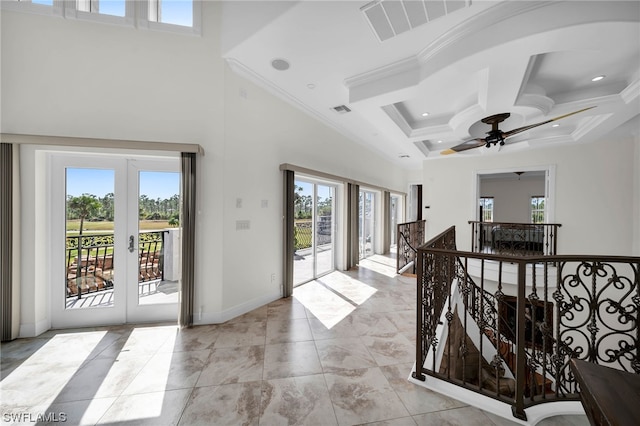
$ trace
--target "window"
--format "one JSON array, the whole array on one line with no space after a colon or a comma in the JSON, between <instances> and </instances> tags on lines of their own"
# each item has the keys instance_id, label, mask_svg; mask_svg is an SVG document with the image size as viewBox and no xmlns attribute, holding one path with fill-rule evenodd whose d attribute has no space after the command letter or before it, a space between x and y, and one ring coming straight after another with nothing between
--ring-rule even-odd
<instances>
[{"instance_id":1,"label":"window","mask_svg":"<svg viewBox=\"0 0 640 426\"><path fill-rule=\"evenodd\" d=\"M202 1L188 0L148 0L144 1L122 0L4 0L0 2L3 9L40 14L61 16L70 19L81 19L104 23L187 34L201 34L201 13Z\"/></svg>"},{"instance_id":2,"label":"window","mask_svg":"<svg viewBox=\"0 0 640 426\"><path fill-rule=\"evenodd\" d=\"M76 10L85 12L124 17L126 13L126 4L125 0L77 0Z\"/></svg>"},{"instance_id":3,"label":"window","mask_svg":"<svg viewBox=\"0 0 640 426\"><path fill-rule=\"evenodd\" d=\"M150 0L139 3L138 17L138 26L141 28L147 28L156 30L196 34L200 34L201 24L201 1L185 0Z\"/></svg>"},{"instance_id":4,"label":"window","mask_svg":"<svg viewBox=\"0 0 640 426\"><path fill-rule=\"evenodd\" d=\"M545 196L531 196L531 223L537 224L544 223L545 219Z\"/></svg>"},{"instance_id":5,"label":"window","mask_svg":"<svg viewBox=\"0 0 640 426\"><path fill-rule=\"evenodd\" d=\"M494 201L494 197L480 197L480 220L484 222L492 222L493 220Z\"/></svg>"},{"instance_id":6,"label":"window","mask_svg":"<svg viewBox=\"0 0 640 426\"><path fill-rule=\"evenodd\" d=\"M1 1L2 8L23 12L45 15L62 15L63 2L60 0L13 0L9 1Z\"/></svg>"},{"instance_id":7,"label":"window","mask_svg":"<svg viewBox=\"0 0 640 426\"><path fill-rule=\"evenodd\" d=\"M149 21L192 27L193 25L193 1L189 0L149 0Z\"/></svg>"},{"instance_id":8,"label":"window","mask_svg":"<svg viewBox=\"0 0 640 426\"><path fill-rule=\"evenodd\" d=\"M134 22L135 6L133 2L122 0L73 0L75 1L64 2L64 16L67 18L88 20L97 22L129 26L133 26Z\"/></svg>"}]
</instances>

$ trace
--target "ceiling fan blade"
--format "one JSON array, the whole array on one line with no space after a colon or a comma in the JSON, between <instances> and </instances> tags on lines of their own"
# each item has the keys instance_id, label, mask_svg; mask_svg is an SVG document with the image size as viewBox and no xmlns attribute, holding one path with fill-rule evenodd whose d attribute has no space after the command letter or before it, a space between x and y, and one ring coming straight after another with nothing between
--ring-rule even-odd
<instances>
[{"instance_id":1,"label":"ceiling fan blade","mask_svg":"<svg viewBox=\"0 0 640 426\"><path fill-rule=\"evenodd\" d=\"M464 151L486 145L486 140L482 138L475 138L477 139L472 139L464 142L451 148L441 151L441 155L446 155Z\"/></svg>"},{"instance_id":2,"label":"ceiling fan blade","mask_svg":"<svg viewBox=\"0 0 640 426\"><path fill-rule=\"evenodd\" d=\"M580 113L590 109L595 108L595 106L590 107L559 116L545 121L514 129L503 133L503 138L507 138L512 136L542 125L555 121L568 117L572 115Z\"/></svg>"}]
</instances>

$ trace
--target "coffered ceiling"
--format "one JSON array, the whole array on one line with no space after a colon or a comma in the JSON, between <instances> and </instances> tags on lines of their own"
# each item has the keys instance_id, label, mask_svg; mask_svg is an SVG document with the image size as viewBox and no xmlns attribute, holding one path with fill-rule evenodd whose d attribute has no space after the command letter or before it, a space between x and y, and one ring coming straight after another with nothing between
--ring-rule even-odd
<instances>
[{"instance_id":1,"label":"coffered ceiling","mask_svg":"<svg viewBox=\"0 0 640 426\"><path fill-rule=\"evenodd\" d=\"M356 1L243 1L223 3L222 53L232 69L351 138L408 168L420 168L425 159L444 158L439 152L472 138L484 137L490 126L481 122L483 117L508 112L511 116L499 125L504 131L543 121L591 106L597 107L552 123L512 136L503 147L477 148L453 155L492 155L554 144L589 143L615 130L617 134L638 133L640 108L640 1L489 1L443 0L415 1L384 0L367 3ZM591 81L596 76L605 76L601 81Z\"/></svg>"}]
</instances>

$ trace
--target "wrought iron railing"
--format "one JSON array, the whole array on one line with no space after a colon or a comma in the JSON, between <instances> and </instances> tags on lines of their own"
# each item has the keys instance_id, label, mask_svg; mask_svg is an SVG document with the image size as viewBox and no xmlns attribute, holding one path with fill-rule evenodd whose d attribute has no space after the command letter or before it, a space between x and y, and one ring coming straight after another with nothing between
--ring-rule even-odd
<instances>
[{"instance_id":1,"label":"wrought iron railing","mask_svg":"<svg viewBox=\"0 0 640 426\"><path fill-rule=\"evenodd\" d=\"M311 248L315 237L315 242L317 246L325 245L332 243L333 230L332 226L332 218L331 214L326 216L317 216L316 222L315 235L314 237L313 221L311 219L305 220L297 220L294 224L294 246L296 250L301 250Z\"/></svg>"},{"instance_id":2,"label":"wrought iron railing","mask_svg":"<svg viewBox=\"0 0 640 426\"><path fill-rule=\"evenodd\" d=\"M541 224L521 223L468 221L471 226L471 251L481 253L507 254L520 256L533 255L557 255L557 235L561 224L547 223Z\"/></svg>"},{"instance_id":3,"label":"wrought iron railing","mask_svg":"<svg viewBox=\"0 0 640 426\"><path fill-rule=\"evenodd\" d=\"M67 297L74 297L81 298L82 294L110 289L114 287L114 266L113 262L114 240L113 234L94 234L79 236L66 236L66 281ZM166 231L139 232L138 244L139 266L138 282L144 282L164 279L164 238Z\"/></svg>"},{"instance_id":4,"label":"wrought iron railing","mask_svg":"<svg viewBox=\"0 0 640 426\"><path fill-rule=\"evenodd\" d=\"M417 254L417 248L425 242L425 220L413 221L415 222L402 223L397 225L397 265L396 272L401 273L409 265L411 265L411 273L416 273L415 262Z\"/></svg>"},{"instance_id":5,"label":"wrought iron railing","mask_svg":"<svg viewBox=\"0 0 640 426\"><path fill-rule=\"evenodd\" d=\"M573 358L640 374L640 257L602 256L519 256L457 251L455 245L455 228L451 228L418 249L418 285L416 369L413 377L422 381L427 374L511 405L515 418L526 419L525 409L539 403L579 400L578 386L569 366Z\"/></svg>"}]
</instances>

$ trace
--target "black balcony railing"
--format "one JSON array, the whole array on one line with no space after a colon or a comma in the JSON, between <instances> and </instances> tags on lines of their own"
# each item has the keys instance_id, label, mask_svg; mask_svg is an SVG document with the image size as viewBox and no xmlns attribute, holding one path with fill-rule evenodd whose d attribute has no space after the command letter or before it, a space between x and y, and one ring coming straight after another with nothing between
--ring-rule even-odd
<instances>
[{"instance_id":1,"label":"black balcony railing","mask_svg":"<svg viewBox=\"0 0 640 426\"><path fill-rule=\"evenodd\" d=\"M114 234L94 234L79 236L66 236L66 285L67 297L76 297L80 298L82 294L110 289L114 287L114 264L113 260L114 242ZM139 232L138 245L139 268L138 281L143 282L164 279L164 238L166 231Z\"/></svg>"},{"instance_id":2,"label":"black balcony railing","mask_svg":"<svg viewBox=\"0 0 640 426\"><path fill-rule=\"evenodd\" d=\"M425 220L413 221L415 222L402 223L397 225L397 264L396 273L404 272L409 267L411 273L416 273L415 262L418 247L422 245L425 241Z\"/></svg>"},{"instance_id":3,"label":"black balcony railing","mask_svg":"<svg viewBox=\"0 0 640 426\"><path fill-rule=\"evenodd\" d=\"M578 385L570 367L570 359L577 359L640 374L640 257L602 256L519 256L458 251L455 245L455 229L453 227L419 248L417 263L417 337L415 378L421 380L429 375L509 404L515 417L526 420L526 407L549 402L579 400Z\"/></svg>"},{"instance_id":4,"label":"black balcony railing","mask_svg":"<svg viewBox=\"0 0 640 426\"><path fill-rule=\"evenodd\" d=\"M469 221L472 236L471 247L472 252L523 256L530 255L557 255L557 235L561 224L541 224L521 223L491 222Z\"/></svg>"}]
</instances>

